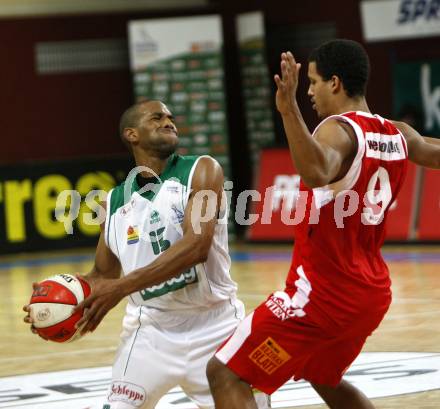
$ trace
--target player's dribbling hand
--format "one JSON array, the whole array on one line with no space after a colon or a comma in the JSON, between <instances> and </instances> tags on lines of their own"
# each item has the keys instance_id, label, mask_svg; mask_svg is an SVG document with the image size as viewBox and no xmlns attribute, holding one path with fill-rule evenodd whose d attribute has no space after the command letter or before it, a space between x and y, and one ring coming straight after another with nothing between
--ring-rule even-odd
<instances>
[{"instance_id":1,"label":"player's dribbling hand","mask_svg":"<svg viewBox=\"0 0 440 409\"><path fill-rule=\"evenodd\" d=\"M298 85L298 81L299 71L301 67L301 64L296 62L291 52L290 51L281 54L281 77L277 74L273 77L277 86L276 99L277 110L282 114L285 114L292 111L296 102L296 93Z\"/></svg>"},{"instance_id":2,"label":"player's dribbling hand","mask_svg":"<svg viewBox=\"0 0 440 409\"><path fill-rule=\"evenodd\" d=\"M91 284L91 294L82 302L75 307L74 312L84 310L83 317L77 322L76 327L81 329L82 336L88 332L93 332L100 323L109 310L116 306L125 295L121 291L119 283L119 279L114 279L94 278L90 281L88 277L81 277Z\"/></svg>"},{"instance_id":3,"label":"player's dribbling hand","mask_svg":"<svg viewBox=\"0 0 440 409\"><path fill-rule=\"evenodd\" d=\"M30 315L30 308L29 304L27 304L23 306L23 311L27 313L24 318L23 321L28 324L30 324L30 328L31 332L38 335L43 339L47 341L47 339L40 335L37 331L33 325L34 322ZM38 283L34 282L32 285L33 289L34 292L38 286Z\"/></svg>"}]
</instances>

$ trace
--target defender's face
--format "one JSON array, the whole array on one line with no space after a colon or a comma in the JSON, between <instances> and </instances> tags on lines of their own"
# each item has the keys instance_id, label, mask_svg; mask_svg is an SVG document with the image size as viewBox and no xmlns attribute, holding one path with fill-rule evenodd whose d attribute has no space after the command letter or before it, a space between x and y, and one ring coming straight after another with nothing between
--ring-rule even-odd
<instances>
[{"instance_id":1,"label":"defender's face","mask_svg":"<svg viewBox=\"0 0 440 409\"><path fill-rule=\"evenodd\" d=\"M178 143L178 138L177 129L174 122L174 118L166 105L159 101L149 101L142 105L141 109L141 118L139 122L138 129L140 140L140 144L147 149L154 149L165 153L170 152L168 155L175 151Z\"/></svg>"},{"instance_id":2,"label":"defender's face","mask_svg":"<svg viewBox=\"0 0 440 409\"><path fill-rule=\"evenodd\" d=\"M310 83L308 90L308 95L310 99L312 104L312 108L316 111L319 118L323 119L328 116L330 111L329 109L331 101L331 96L332 94L330 84L331 81L325 81L318 72L315 62L310 62L308 68L308 76Z\"/></svg>"}]
</instances>

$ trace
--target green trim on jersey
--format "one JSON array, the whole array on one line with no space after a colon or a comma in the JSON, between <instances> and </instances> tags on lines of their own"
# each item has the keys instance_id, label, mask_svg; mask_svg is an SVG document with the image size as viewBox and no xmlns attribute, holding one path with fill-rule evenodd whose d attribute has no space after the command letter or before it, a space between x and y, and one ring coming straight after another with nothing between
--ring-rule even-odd
<instances>
[{"instance_id":1,"label":"green trim on jersey","mask_svg":"<svg viewBox=\"0 0 440 409\"><path fill-rule=\"evenodd\" d=\"M124 201L124 188L125 182L124 182L114 188L111 194L110 203L110 217L121 207L125 204Z\"/></svg>"},{"instance_id":2,"label":"green trim on jersey","mask_svg":"<svg viewBox=\"0 0 440 409\"><path fill-rule=\"evenodd\" d=\"M172 154L168 160L167 164L163 172L159 176L160 180L156 179L150 183L158 186L158 189L150 189L141 193L141 196L148 200L153 201L155 197L160 189L160 185L166 180L173 179L186 187L188 184L189 175L194 164L199 157L200 156L183 156ZM125 205L124 200L124 193L125 181L113 189L110 202L110 217L121 207ZM135 177L131 190L131 195L136 191L141 190Z\"/></svg>"}]
</instances>

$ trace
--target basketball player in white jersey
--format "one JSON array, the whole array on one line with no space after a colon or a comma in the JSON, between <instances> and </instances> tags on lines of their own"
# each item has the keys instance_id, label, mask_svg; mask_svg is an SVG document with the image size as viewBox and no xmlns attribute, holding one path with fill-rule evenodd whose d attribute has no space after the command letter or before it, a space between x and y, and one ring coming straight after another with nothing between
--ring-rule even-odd
<instances>
[{"instance_id":1,"label":"basketball player in white jersey","mask_svg":"<svg viewBox=\"0 0 440 409\"><path fill-rule=\"evenodd\" d=\"M211 157L179 156L174 153L178 143L177 131L172 114L161 101L148 101L133 105L121 116L120 129L121 137L133 154L138 168L130 173L126 181L109 192L106 202L106 216L97 247L94 268L85 278L91 283L92 293L78 308L86 308L86 313L77 326L84 325L82 332L94 331L109 310L127 296L128 300L120 346L113 365L112 380L103 409L154 408L159 399L178 384L199 408L214 408L205 372L208 360L231 333L244 316L244 306L236 297L236 284L231 280L228 246L226 201L222 200L223 188L223 173L219 164ZM261 408L269 407L267 395L257 393L256 398Z\"/></svg>"}]
</instances>

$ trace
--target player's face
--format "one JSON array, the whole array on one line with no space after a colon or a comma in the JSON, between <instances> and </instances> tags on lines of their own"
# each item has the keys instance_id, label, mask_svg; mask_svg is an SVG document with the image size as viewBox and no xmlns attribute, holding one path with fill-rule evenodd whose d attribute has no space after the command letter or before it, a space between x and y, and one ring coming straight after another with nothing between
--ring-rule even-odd
<instances>
[{"instance_id":1,"label":"player's face","mask_svg":"<svg viewBox=\"0 0 440 409\"><path fill-rule=\"evenodd\" d=\"M330 81L325 81L318 72L316 66L316 62L310 62L308 68L308 76L310 83L308 90L308 95L310 99L312 104L312 108L316 111L319 118L322 119L330 115L331 99L332 92L331 91Z\"/></svg>"},{"instance_id":2,"label":"player's face","mask_svg":"<svg viewBox=\"0 0 440 409\"><path fill-rule=\"evenodd\" d=\"M160 153L163 157L167 157L176 150L178 139L177 129L174 122L174 118L166 105L159 101L149 101L142 105L141 110L142 115L138 126L138 130L140 138L140 145L146 149L152 149Z\"/></svg>"}]
</instances>

